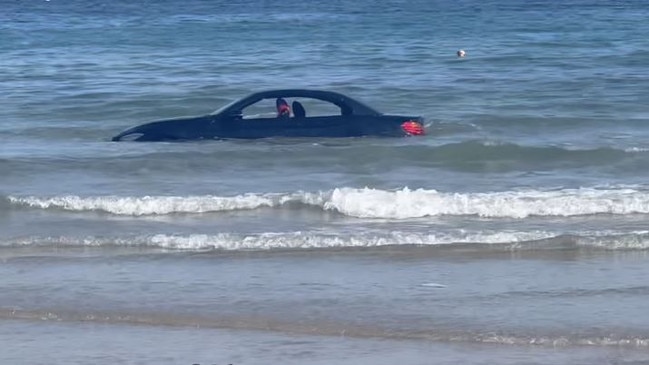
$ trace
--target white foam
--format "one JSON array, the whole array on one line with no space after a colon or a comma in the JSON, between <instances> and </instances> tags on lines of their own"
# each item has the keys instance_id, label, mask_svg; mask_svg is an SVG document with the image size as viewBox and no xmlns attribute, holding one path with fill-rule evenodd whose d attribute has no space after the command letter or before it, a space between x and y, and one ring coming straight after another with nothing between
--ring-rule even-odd
<instances>
[{"instance_id":1,"label":"white foam","mask_svg":"<svg viewBox=\"0 0 649 365\"><path fill-rule=\"evenodd\" d=\"M113 196L97 197L64 196L48 198L28 197L9 197L10 202L44 209L57 208L73 211L102 211L119 215L158 215L176 213L200 213L239 210L245 210L282 205L294 201L298 201L308 204L321 205L323 198L320 194L300 193L293 194L247 194L230 197L208 196L190 196L186 197L166 196L120 197Z\"/></svg>"},{"instance_id":2,"label":"white foam","mask_svg":"<svg viewBox=\"0 0 649 365\"><path fill-rule=\"evenodd\" d=\"M625 152L630 153L636 153L649 152L649 148L641 147L631 147L624 149Z\"/></svg>"},{"instance_id":3,"label":"white foam","mask_svg":"<svg viewBox=\"0 0 649 365\"><path fill-rule=\"evenodd\" d=\"M325 234L313 232L287 232L267 233L252 235L241 235L224 233L212 235L205 234L175 235L161 234L127 237L30 237L14 240L10 243L14 245L54 245L98 247L103 246L128 246L160 248L178 250L209 250L214 249L238 251L243 250L298 249L321 248L372 247L391 245L444 245L456 243L501 243L520 242L552 237L552 233L539 231L535 232L470 232L458 231L454 232L435 234L422 234L403 232L392 232L388 234Z\"/></svg>"},{"instance_id":4,"label":"white foam","mask_svg":"<svg viewBox=\"0 0 649 365\"><path fill-rule=\"evenodd\" d=\"M421 283L423 284L419 284L424 287L437 288L446 288L446 285L441 284L437 283Z\"/></svg>"},{"instance_id":5,"label":"white foam","mask_svg":"<svg viewBox=\"0 0 649 365\"><path fill-rule=\"evenodd\" d=\"M391 245L408 245L427 246L461 244L507 244L506 249L510 250L543 249L546 243L550 249L558 243L560 250L564 239L575 243L578 247L611 250L649 250L649 231L616 232L612 231L593 231L571 232L570 236L548 231L510 231L488 232L456 230L447 232L423 234L407 232L344 234L313 232L272 232L250 235L232 234L228 233L176 235L161 234L121 237L78 237L70 236L48 237L25 237L0 243L0 247L8 245L35 246L42 245L53 246L103 247L101 246L143 247L190 251L213 250L239 251L244 250L302 249L350 248L377 247ZM545 239L556 240L555 244L538 242ZM524 245L533 242L532 246Z\"/></svg>"},{"instance_id":6,"label":"white foam","mask_svg":"<svg viewBox=\"0 0 649 365\"><path fill-rule=\"evenodd\" d=\"M528 190L481 193L445 193L434 190L417 189L413 190L406 188L394 191L366 188L337 188L331 191L311 193L298 191L294 193L276 194L245 194L231 197L209 196L192 196L98 197L65 196L49 198L29 197L9 197L10 203L45 209L56 208L74 211L96 210L122 215L144 215L182 213L199 213L254 209L262 207L279 207L293 202L311 206L318 206L325 210L336 211L349 216L364 218L400 219L447 215L472 215L497 218L523 218L531 216L574 216L598 214L649 214L649 192L630 187L608 188L590 188L551 190Z\"/></svg>"},{"instance_id":7,"label":"white foam","mask_svg":"<svg viewBox=\"0 0 649 365\"><path fill-rule=\"evenodd\" d=\"M635 231L623 233L606 231L604 232L600 232L582 235L577 238L577 244L583 247L590 247L608 250L643 250L649 248L649 231Z\"/></svg>"},{"instance_id":8,"label":"white foam","mask_svg":"<svg viewBox=\"0 0 649 365\"><path fill-rule=\"evenodd\" d=\"M325 209L333 209L350 216L369 218L393 218L397 219L445 215L475 215L483 217L499 217L522 218L530 216L573 216L595 214L620 214L649 213L649 193L627 188L621 189L593 189L589 188L548 191L531 190L487 193L441 193L434 190L411 190L407 188L397 191L388 191L365 188L359 189L342 188L334 190L330 200L325 203Z\"/></svg>"}]
</instances>

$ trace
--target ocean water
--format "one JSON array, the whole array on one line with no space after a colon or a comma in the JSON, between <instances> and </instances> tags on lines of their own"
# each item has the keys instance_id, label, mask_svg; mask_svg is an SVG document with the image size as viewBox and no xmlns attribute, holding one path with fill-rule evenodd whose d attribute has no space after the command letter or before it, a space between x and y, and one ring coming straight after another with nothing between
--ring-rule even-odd
<instances>
[{"instance_id":1,"label":"ocean water","mask_svg":"<svg viewBox=\"0 0 649 365\"><path fill-rule=\"evenodd\" d=\"M649 3L638 0L557 2L500 0L425 1L169 1L0 1L0 344L0 363L131 364L638 364L649 363L649 224ZM123 129L151 120L208 113L251 92L275 88L309 88L341 91L384 112L424 116L428 133L422 138L281 139L171 143L112 143L109 139ZM455 57L459 48L467 52L465 59Z\"/></svg>"}]
</instances>

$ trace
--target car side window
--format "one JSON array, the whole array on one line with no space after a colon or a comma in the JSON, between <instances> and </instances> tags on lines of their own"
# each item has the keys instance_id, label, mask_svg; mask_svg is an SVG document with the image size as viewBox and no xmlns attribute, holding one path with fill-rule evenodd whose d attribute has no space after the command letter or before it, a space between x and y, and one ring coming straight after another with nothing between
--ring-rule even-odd
<instances>
[{"instance_id":1,"label":"car side window","mask_svg":"<svg viewBox=\"0 0 649 365\"><path fill-rule=\"evenodd\" d=\"M330 116L339 116L343 114L340 107L330 102L317 99L309 98L303 98L297 97L291 99L296 102L304 109L307 117ZM300 114L295 114L295 110L293 109L294 115L300 116Z\"/></svg>"},{"instance_id":2,"label":"car side window","mask_svg":"<svg viewBox=\"0 0 649 365\"><path fill-rule=\"evenodd\" d=\"M277 98L273 97L260 100L243 108L241 112L241 117L243 120L260 119L270 119L278 117L278 104L277 100L281 99L289 107L288 114L291 118L301 119L311 117L331 116L352 115L352 110L348 107L342 107L327 101L312 98L302 97L285 97Z\"/></svg>"}]
</instances>

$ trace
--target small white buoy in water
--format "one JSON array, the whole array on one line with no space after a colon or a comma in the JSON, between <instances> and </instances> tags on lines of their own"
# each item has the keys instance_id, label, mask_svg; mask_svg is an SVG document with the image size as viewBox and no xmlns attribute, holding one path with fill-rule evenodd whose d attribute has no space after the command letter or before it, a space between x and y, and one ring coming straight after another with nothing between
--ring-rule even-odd
<instances>
[{"instance_id":1,"label":"small white buoy in water","mask_svg":"<svg viewBox=\"0 0 649 365\"><path fill-rule=\"evenodd\" d=\"M461 58L465 57L466 56L466 52L465 51L461 49L462 50L458 50L457 52L457 56Z\"/></svg>"}]
</instances>

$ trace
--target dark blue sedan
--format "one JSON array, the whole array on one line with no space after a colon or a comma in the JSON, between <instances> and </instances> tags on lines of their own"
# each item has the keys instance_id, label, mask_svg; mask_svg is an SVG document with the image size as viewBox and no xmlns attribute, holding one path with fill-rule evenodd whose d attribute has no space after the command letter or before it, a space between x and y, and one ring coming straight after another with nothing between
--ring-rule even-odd
<instances>
[{"instance_id":1,"label":"dark blue sedan","mask_svg":"<svg viewBox=\"0 0 649 365\"><path fill-rule=\"evenodd\" d=\"M271 137L342 137L383 136L392 137L425 135L423 119L417 116L393 115L385 115L358 101L336 92L298 89L274 90L255 93L227 105L212 114L194 117L173 119L147 123L126 130L113 137L112 141L174 141L220 139L251 139Z\"/></svg>"}]
</instances>

